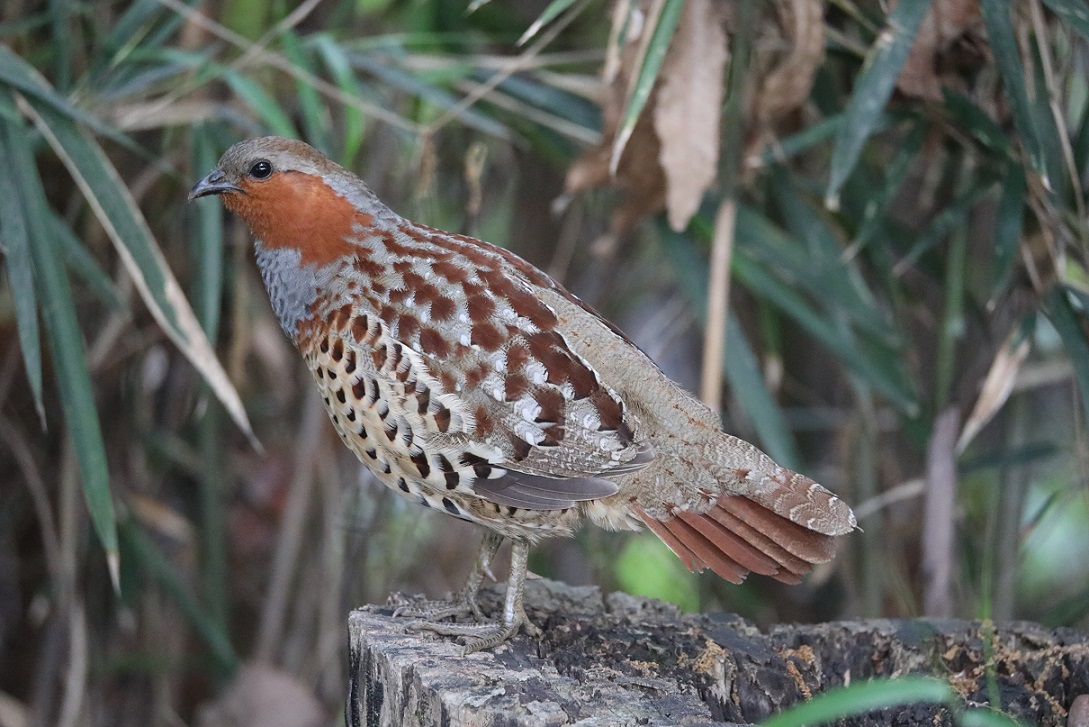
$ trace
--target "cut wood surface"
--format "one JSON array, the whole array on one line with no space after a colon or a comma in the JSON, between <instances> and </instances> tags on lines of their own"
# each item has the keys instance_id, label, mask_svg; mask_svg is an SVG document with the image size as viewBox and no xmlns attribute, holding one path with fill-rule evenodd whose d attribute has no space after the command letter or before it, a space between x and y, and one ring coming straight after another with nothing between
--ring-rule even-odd
<instances>
[{"instance_id":1,"label":"cut wood surface","mask_svg":"<svg viewBox=\"0 0 1089 727\"><path fill-rule=\"evenodd\" d=\"M945 679L971 707L988 703L988 680L995 678L1002 710L1030 724L1065 725L1073 699L1089 692L1089 633L1022 622L995 625L965 620L879 619L808 625L779 625L763 631L741 617L725 614L682 614L673 605L620 593L603 596L599 589L539 580L526 584L528 616L545 631L542 640L519 636L495 651L464 655L455 640L410 628L411 621L392 617L392 608L372 606L350 614L350 678L346 722L350 727L450 725L519 727L563 725L674 725L751 724L829 688L870 678L920 674ZM845 725L952 725L952 714L941 705L911 705L867 713L840 722ZM481 601L486 614L499 608L497 591L483 593Z\"/></svg>"}]
</instances>

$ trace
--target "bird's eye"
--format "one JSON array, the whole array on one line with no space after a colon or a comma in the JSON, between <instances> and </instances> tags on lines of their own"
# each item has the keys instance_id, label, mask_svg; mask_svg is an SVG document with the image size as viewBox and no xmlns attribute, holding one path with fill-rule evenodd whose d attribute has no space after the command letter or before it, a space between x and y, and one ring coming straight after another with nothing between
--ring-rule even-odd
<instances>
[{"instance_id":1,"label":"bird's eye","mask_svg":"<svg viewBox=\"0 0 1089 727\"><path fill-rule=\"evenodd\" d=\"M266 179L272 174L273 170L271 163L265 160L256 161L250 168L249 175L256 179Z\"/></svg>"}]
</instances>

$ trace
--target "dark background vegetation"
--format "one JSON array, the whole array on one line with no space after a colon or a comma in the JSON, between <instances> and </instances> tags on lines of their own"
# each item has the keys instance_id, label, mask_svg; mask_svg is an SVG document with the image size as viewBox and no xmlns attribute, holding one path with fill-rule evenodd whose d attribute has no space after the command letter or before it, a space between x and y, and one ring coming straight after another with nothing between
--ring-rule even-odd
<instances>
[{"instance_id":1,"label":"dark background vegetation","mask_svg":"<svg viewBox=\"0 0 1089 727\"><path fill-rule=\"evenodd\" d=\"M342 698L346 611L399 590L439 596L459 586L480 536L472 527L409 505L370 482L327 424L302 364L277 326L252 262L247 233L215 203L185 204L187 190L234 140L269 133L302 137L362 175L395 210L428 224L493 240L548 271L626 330L670 375L723 407L724 427L832 488L855 506L863 531L850 536L837 560L794 589L756 578L739 587L688 573L653 536L587 531L537 548L530 568L543 575L666 598L691 609L736 611L759 622L918 615L1019 619L1085 628L1089 611L1089 435L1089 242L1085 188L1089 166L1089 20L1081 0L899 2L892 10L877 0L780 0L760 3L600 0L481 3L471 12L458 0L326 0L319 2L6 0L0 9L0 612L0 725L179 725L222 722L204 709L245 673L258 703L289 695L301 714L248 712L246 724L335 723ZM709 274L714 244L732 275Z\"/></svg>"}]
</instances>

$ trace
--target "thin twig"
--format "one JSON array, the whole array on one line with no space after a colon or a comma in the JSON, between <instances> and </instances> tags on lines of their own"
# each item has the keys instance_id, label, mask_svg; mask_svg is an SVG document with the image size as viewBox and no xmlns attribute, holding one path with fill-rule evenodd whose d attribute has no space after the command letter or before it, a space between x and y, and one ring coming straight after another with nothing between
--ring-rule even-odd
<instances>
[{"instance_id":1,"label":"thin twig","mask_svg":"<svg viewBox=\"0 0 1089 727\"><path fill-rule=\"evenodd\" d=\"M1068 134L1063 132L1066 126L1063 114L1058 104L1061 93L1055 77L1050 51L1046 42L1047 36L1043 14L1039 0L1033 0L1030 4L1030 14L1037 41L1048 99L1048 104L1058 131L1058 140L1064 159L1072 186L1077 218L1080 222L1086 220L1086 211L1081 180Z\"/></svg>"},{"instance_id":2,"label":"thin twig","mask_svg":"<svg viewBox=\"0 0 1089 727\"><path fill-rule=\"evenodd\" d=\"M301 433L296 450L292 484L274 556L268 593L261 615L254 655L257 662L271 663L282 635L295 568L304 537L304 530L315 482L315 470L314 453L324 428L324 418L318 397L307 397L300 426Z\"/></svg>"},{"instance_id":3,"label":"thin twig","mask_svg":"<svg viewBox=\"0 0 1089 727\"><path fill-rule=\"evenodd\" d=\"M701 398L716 414L720 414L723 383L722 366L725 353L725 339L730 282L730 267L734 242L737 203L732 197L722 200L716 215L710 263L708 296L701 379Z\"/></svg>"},{"instance_id":4,"label":"thin twig","mask_svg":"<svg viewBox=\"0 0 1089 727\"><path fill-rule=\"evenodd\" d=\"M13 422L0 414L0 440L10 451L30 493L39 523L46 564L55 588L60 586L55 582L60 574L61 564L61 553L56 521L50 505L46 484L32 455L29 442L24 438Z\"/></svg>"},{"instance_id":5,"label":"thin twig","mask_svg":"<svg viewBox=\"0 0 1089 727\"><path fill-rule=\"evenodd\" d=\"M366 102L343 91L338 87L296 66L280 54L260 49L253 60L262 62L283 72L296 79L312 85L315 89L343 105L351 107L396 127L416 134L420 133L420 126L380 106ZM253 47L254 43L178 0L158 0L159 3L207 31L218 38L245 51ZM164 107L191 89L166 94L163 98Z\"/></svg>"},{"instance_id":6,"label":"thin twig","mask_svg":"<svg viewBox=\"0 0 1089 727\"><path fill-rule=\"evenodd\" d=\"M934 422L927 452L927 472L923 528L921 533L922 565L925 580L924 591L924 615L931 617L951 617L953 613L952 586L954 563L954 523L957 477L955 448L960 416L957 406L951 406L938 415Z\"/></svg>"},{"instance_id":7,"label":"thin twig","mask_svg":"<svg viewBox=\"0 0 1089 727\"><path fill-rule=\"evenodd\" d=\"M583 1L573 6L544 33L523 53L513 58L482 85L467 95L424 128L424 134L432 134L457 117L493 91L496 87L515 73L528 67L529 63L567 27L579 15L589 2L588 0Z\"/></svg>"}]
</instances>

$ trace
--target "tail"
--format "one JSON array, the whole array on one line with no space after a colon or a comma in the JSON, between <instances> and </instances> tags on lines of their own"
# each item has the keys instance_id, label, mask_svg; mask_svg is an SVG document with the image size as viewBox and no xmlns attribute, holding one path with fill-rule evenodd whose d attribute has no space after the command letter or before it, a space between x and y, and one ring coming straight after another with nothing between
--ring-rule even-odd
<instances>
[{"instance_id":1,"label":"tail","mask_svg":"<svg viewBox=\"0 0 1089 727\"><path fill-rule=\"evenodd\" d=\"M779 466L751 444L717 431L710 442L698 447L685 446L680 454L691 469L695 463L719 485L696 487L679 503L666 503L635 509L642 520L694 573L708 568L729 582L740 583L750 571L787 583L796 583L817 564L831 560L835 553L835 539L855 529L856 521L850 507L837 496L809 478Z\"/></svg>"}]
</instances>

